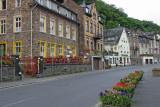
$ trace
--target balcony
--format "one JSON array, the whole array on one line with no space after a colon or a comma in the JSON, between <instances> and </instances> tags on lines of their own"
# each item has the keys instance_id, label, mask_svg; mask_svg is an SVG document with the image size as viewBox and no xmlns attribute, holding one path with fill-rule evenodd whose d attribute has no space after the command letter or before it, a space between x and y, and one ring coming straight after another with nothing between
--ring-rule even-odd
<instances>
[{"instance_id":1,"label":"balcony","mask_svg":"<svg viewBox=\"0 0 160 107\"><path fill-rule=\"evenodd\" d=\"M102 34L96 34L98 35L94 35L94 39L102 39Z\"/></svg>"},{"instance_id":2,"label":"balcony","mask_svg":"<svg viewBox=\"0 0 160 107\"><path fill-rule=\"evenodd\" d=\"M110 51L109 52L105 52L104 55L107 56L118 56L118 52Z\"/></svg>"},{"instance_id":3,"label":"balcony","mask_svg":"<svg viewBox=\"0 0 160 107\"><path fill-rule=\"evenodd\" d=\"M139 47L137 46L133 47L131 47L131 50L135 50L135 51L139 50Z\"/></svg>"}]
</instances>

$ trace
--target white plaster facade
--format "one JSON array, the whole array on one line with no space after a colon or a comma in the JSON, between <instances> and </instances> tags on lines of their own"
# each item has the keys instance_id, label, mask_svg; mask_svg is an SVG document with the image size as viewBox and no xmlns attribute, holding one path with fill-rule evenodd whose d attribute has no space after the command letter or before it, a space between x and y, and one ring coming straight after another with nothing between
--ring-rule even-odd
<instances>
[{"instance_id":1,"label":"white plaster facade","mask_svg":"<svg viewBox=\"0 0 160 107\"><path fill-rule=\"evenodd\" d=\"M105 59L108 59L109 60L109 64L111 64L111 66L116 66L116 64L124 66L129 65L131 64L130 59L130 49L129 42L127 36L127 34L124 27L123 30L120 36L120 38L117 44L113 45L104 45L104 49L107 51L115 51L111 53L113 54L111 54L105 55ZM118 55L115 53L116 51L118 54Z\"/></svg>"}]
</instances>

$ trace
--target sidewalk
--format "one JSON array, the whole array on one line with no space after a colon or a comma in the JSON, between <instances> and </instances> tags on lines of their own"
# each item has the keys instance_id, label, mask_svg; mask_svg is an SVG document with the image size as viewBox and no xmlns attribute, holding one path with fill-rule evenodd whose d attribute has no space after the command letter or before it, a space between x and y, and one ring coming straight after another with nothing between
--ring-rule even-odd
<instances>
[{"instance_id":1,"label":"sidewalk","mask_svg":"<svg viewBox=\"0 0 160 107\"><path fill-rule=\"evenodd\" d=\"M151 71L147 71L146 73L145 71L144 77L143 75L142 81L140 81L135 91L135 95L134 93L132 100L133 98L134 104L131 106L134 107L160 107L160 97L159 99L160 95L160 77L152 77L152 73Z\"/></svg>"},{"instance_id":2,"label":"sidewalk","mask_svg":"<svg viewBox=\"0 0 160 107\"><path fill-rule=\"evenodd\" d=\"M85 72L77 73L63 75L59 75L50 77L40 78L22 78L22 80L18 81L7 82L3 82L1 83L0 81L0 90L4 89L17 87L24 86L32 84L36 84L50 81L61 79L73 77L78 76L84 75L88 75L92 73L95 73L107 71L112 71L116 69L123 69L127 67L115 67L114 68L105 70L97 70ZM133 66L128 66L128 67L132 67Z\"/></svg>"}]
</instances>

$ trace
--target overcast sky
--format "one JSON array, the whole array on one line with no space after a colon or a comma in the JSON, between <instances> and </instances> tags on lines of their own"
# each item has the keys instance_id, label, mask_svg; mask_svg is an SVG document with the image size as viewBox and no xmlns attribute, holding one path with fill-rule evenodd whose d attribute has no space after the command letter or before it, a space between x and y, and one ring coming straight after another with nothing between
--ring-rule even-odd
<instances>
[{"instance_id":1,"label":"overcast sky","mask_svg":"<svg viewBox=\"0 0 160 107\"><path fill-rule=\"evenodd\" d=\"M108 4L115 4L117 8L123 8L125 13L127 13L129 17L132 17L136 19L143 20L152 21L157 24L160 25L160 0L102 0L104 1Z\"/></svg>"}]
</instances>

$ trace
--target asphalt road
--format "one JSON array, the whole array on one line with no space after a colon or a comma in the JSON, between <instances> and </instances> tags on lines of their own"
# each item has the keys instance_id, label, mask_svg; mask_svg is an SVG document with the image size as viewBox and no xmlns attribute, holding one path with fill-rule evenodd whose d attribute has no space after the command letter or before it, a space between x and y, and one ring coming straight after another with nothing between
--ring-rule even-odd
<instances>
[{"instance_id":1,"label":"asphalt road","mask_svg":"<svg viewBox=\"0 0 160 107\"><path fill-rule=\"evenodd\" d=\"M119 82L121 78L122 78L126 75L137 70L143 70L147 73L151 72L151 69L155 67L159 67L159 65L149 65L147 66L143 66L127 67L123 69L122 68L112 71L95 72L86 74L87 75L82 75L74 77L46 82L37 84L30 85L19 87L2 90L0 90L0 107L94 107L99 101L99 96L98 96L100 92L105 90L106 89L112 89L112 86ZM134 101L138 98L135 96Z\"/></svg>"}]
</instances>

